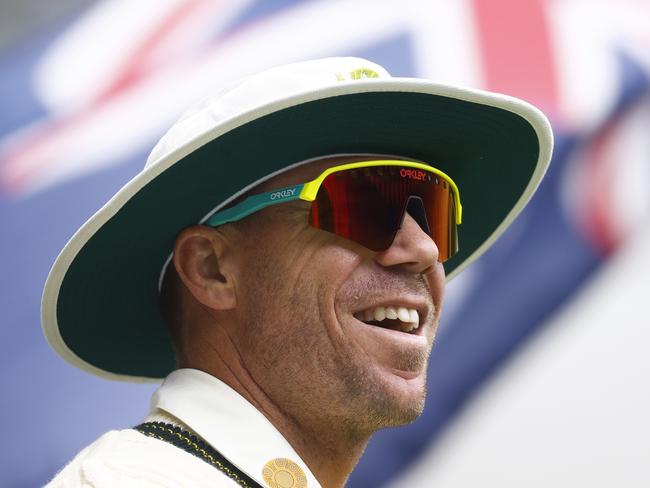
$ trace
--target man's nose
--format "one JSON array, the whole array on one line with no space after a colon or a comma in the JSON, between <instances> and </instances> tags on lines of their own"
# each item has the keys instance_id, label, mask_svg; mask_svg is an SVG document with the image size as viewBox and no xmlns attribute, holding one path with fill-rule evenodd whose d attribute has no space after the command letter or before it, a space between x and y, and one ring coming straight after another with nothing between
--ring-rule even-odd
<instances>
[{"instance_id":1,"label":"man's nose","mask_svg":"<svg viewBox=\"0 0 650 488\"><path fill-rule=\"evenodd\" d=\"M376 253L374 258L377 263L384 267L399 266L408 271L415 273L421 273L436 264L438 257L438 248L430 236L426 233L409 213L405 213L401 227L398 232L390 247L384 251Z\"/></svg>"}]
</instances>

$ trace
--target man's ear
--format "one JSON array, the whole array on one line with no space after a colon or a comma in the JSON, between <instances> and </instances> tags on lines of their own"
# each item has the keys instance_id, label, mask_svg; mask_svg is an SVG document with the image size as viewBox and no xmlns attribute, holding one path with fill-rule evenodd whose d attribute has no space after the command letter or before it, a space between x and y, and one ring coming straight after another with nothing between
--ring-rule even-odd
<instances>
[{"instance_id":1,"label":"man's ear","mask_svg":"<svg viewBox=\"0 0 650 488\"><path fill-rule=\"evenodd\" d=\"M195 225L185 229L177 236L174 247L173 262L179 276L182 281L194 298L208 308L216 310L225 310L234 308L236 304L236 296L231 263L229 261L231 248L228 242L221 233L210 227Z\"/></svg>"}]
</instances>

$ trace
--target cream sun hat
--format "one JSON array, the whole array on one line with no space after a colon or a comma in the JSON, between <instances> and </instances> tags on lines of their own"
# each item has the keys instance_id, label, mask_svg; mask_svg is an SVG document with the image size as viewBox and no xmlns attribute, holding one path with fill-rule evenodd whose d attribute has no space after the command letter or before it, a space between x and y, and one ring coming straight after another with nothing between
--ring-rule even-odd
<instances>
[{"instance_id":1,"label":"cream sun hat","mask_svg":"<svg viewBox=\"0 0 650 488\"><path fill-rule=\"evenodd\" d=\"M452 278L485 251L524 208L546 171L552 152L552 134L548 121L539 110L520 100L500 94L440 84L424 79L391 77L381 66L360 58L328 58L277 67L245 79L209 99L175 123L154 148L145 167L77 231L59 255L47 279L42 300L42 324L47 339L56 352L73 365L102 377L135 381L159 380L175 368L171 342L158 307L158 281L171 253L173 242L180 229L203 221L240 194L272 176L313 158L336 154L371 153L391 154L427 162L454 178L463 196L463 223L459 228L460 251L444 265L448 278Z\"/></svg>"}]
</instances>

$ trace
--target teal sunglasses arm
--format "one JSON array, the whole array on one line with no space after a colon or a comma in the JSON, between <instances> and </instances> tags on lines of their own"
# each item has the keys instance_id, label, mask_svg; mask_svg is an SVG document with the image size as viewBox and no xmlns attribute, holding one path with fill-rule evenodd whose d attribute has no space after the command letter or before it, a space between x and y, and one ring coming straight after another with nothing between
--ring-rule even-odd
<instances>
[{"instance_id":1,"label":"teal sunglasses arm","mask_svg":"<svg viewBox=\"0 0 650 488\"><path fill-rule=\"evenodd\" d=\"M247 216L269 206L299 199L304 184L299 184L294 186L288 187L270 192L250 196L238 204L228 209L213 214L205 223L206 226L216 227L231 222L235 222L242 219Z\"/></svg>"}]
</instances>

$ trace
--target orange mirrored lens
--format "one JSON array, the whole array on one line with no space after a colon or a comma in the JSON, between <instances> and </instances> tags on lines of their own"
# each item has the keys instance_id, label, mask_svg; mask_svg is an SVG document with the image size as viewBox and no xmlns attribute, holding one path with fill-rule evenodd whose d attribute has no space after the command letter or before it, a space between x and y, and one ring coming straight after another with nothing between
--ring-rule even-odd
<instances>
[{"instance_id":1,"label":"orange mirrored lens","mask_svg":"<svg viewBox=\"0 0 650 488\"><path fill-rule=\"evenodd\" d=\"M453 191L447 181L434 173L410 167L392 166L377 166L340 171L331 174L325 178L312 205L311 217L313 226L351 240L377 252L385 250L391 245L401 225L405 212L409 213L431 237L438 247L440 263L446 261L457 251L456 217Z\"/></svg>"}]
</instances>

